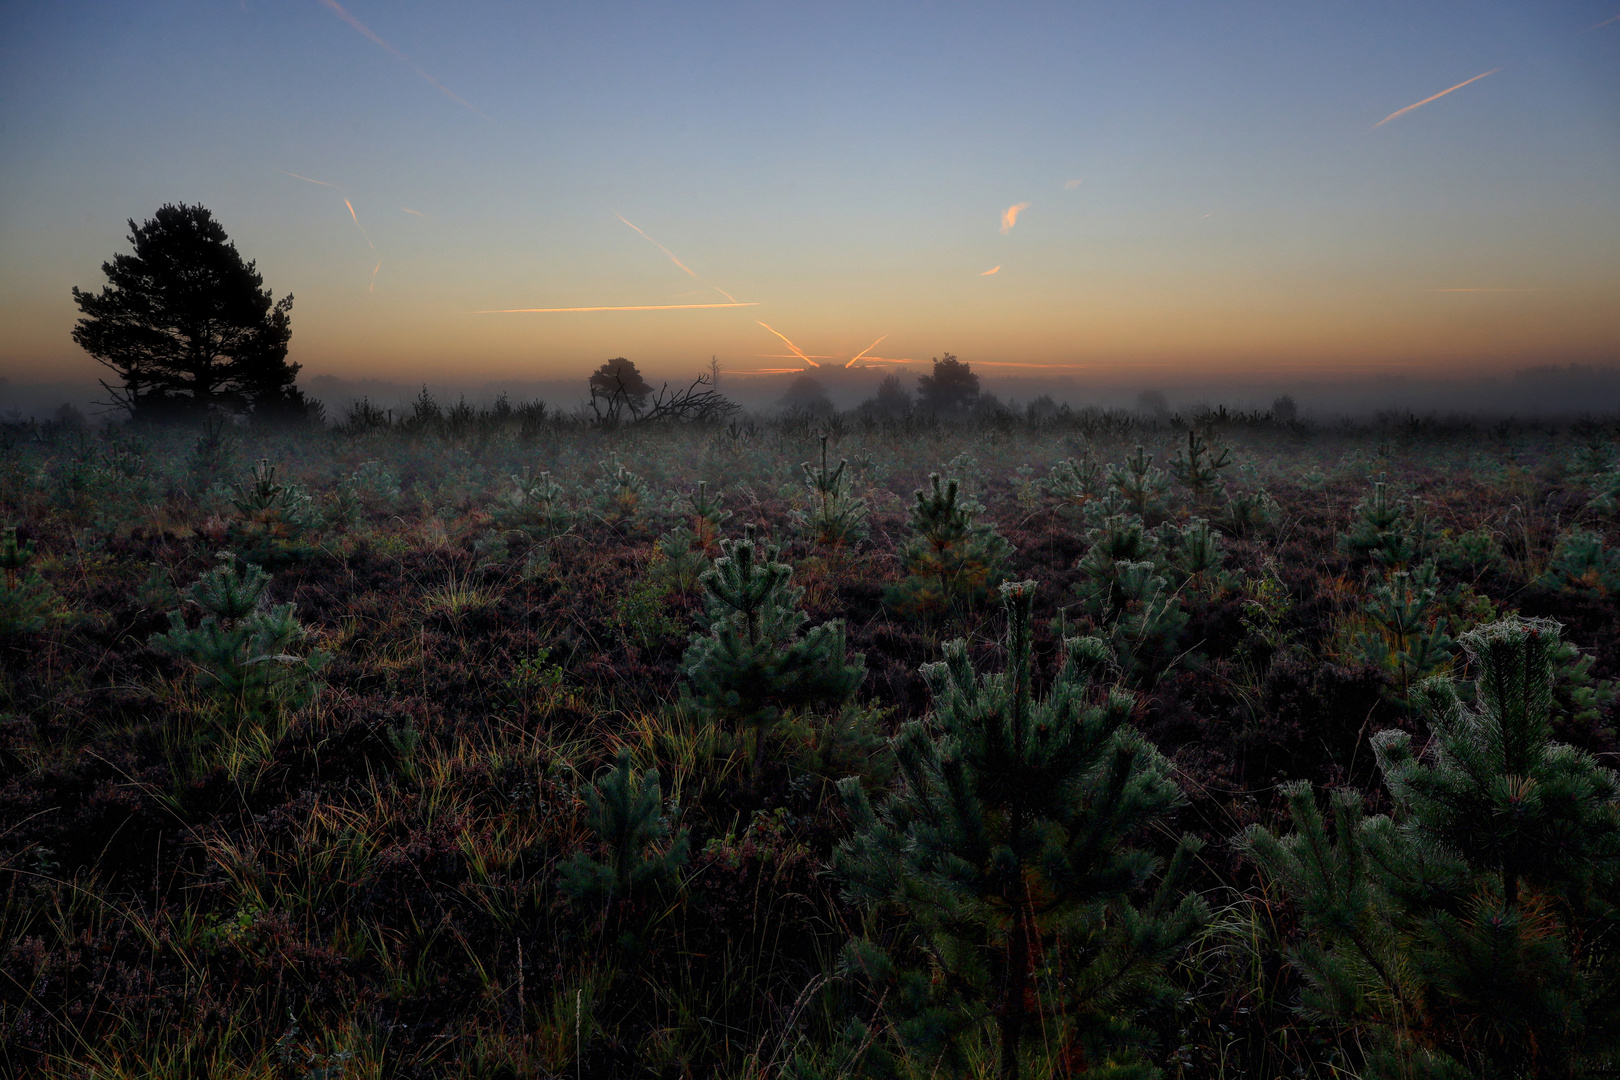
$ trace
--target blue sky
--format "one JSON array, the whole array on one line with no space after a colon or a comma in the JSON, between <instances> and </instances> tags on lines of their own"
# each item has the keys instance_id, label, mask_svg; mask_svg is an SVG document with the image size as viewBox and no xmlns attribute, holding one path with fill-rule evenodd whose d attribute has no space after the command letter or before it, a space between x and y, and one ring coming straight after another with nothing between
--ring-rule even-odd
<instances>
[{"instance_id":1,"label":"blue sky","mask_svg":"<svg viewBox=\"0 0 1620 1080\"><path fill-rule=\"evenodd\" d=\"M952 352L985 366L1035 364L1076 371L1405 370L1613 358L1620 352L1620 26L1620 2L1301 4L826 5L243 2L7 6L0 22L0 369L18 379L76 378L97 370L71 343L71 286L99 287L99 263L124 248L125 222L177 200L207 204L277 293L295 293L293 355L310 374L551 378L627 354L654 372L684 373L717 354L731 371L803 366L764 322L817 363L841 365L882 334L875 355L895 362ZM545 314L475 314L489 309L721 303L728 294L755 307ZM1488 71L1493 73L1382 124L1387 115Z\"/></svg>"}]
</instances>

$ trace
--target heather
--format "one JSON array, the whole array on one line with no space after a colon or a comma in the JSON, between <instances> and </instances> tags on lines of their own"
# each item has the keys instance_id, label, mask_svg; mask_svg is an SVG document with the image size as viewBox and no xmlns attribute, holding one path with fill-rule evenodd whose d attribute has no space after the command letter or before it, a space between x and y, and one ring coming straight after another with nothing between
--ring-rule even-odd
<instances>
[{"instance_id":1,"label":"heather","mask_svg":"<svg viewBox=\"0 0 1620 1080\"><path fill-rule=\"evenodd\" d=\"M1223 410L1159 417L1091 409L985 409L953 420L905 412L710 418L437 403L425 395L403 416L360 404L329 424L10 424L0 444L0 1069L13 1076L1576 1076L1613 1070L1620 995L1615 683L1620 676L1620 475L1614 426L1388 416L1334 424Z\"/></svg>"}]
</instances>

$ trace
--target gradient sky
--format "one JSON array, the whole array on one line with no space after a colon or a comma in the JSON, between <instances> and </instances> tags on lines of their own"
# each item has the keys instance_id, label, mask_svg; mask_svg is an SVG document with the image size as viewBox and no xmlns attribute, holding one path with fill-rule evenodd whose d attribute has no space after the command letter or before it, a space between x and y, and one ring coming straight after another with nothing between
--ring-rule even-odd
<instances>
[{"instance_id":1,"label":"gradient sky","mask_svg":"<svg viewBox=\"0 0 1620 1080\"><path fill-rule=\"evenodd\" d=\"M417 379L570 377L620 354L663 376L694 372L716 353L728 371L804 366L764 322L819 364L840 366L885 334L869 357L924 360L949 349L985 371L1186 372L1497 369L1530 363L1620 359L1620 0L1486 2L965 5L660 4L222 0L218 2L7 4L0 13L0 373L20 381L78 379L101 371L71 341L71 287L100 288L100 263L126 248L127 218L145 220L165 201L205 203L278 295L294 293L292 356L311 374ZM481 315L491 309L727 303L726 295L757 307Z\"/></svg>"}]
</instances>

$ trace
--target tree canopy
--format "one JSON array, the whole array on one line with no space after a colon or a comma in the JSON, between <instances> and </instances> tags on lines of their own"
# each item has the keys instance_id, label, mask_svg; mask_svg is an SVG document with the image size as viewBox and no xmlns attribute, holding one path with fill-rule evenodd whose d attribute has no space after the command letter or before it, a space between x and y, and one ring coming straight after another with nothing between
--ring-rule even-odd
<instances>
[{"instance_id":1,"label":"tree canopy","mask_svg":"<svg viewBox=\"0 0 1620 1080\"><path fill-rule=\"evenodd\" d=\"M654 389L646 381L635 364L626 358L621 357L607 361L588 377L592 398L600 397L619 400L629 405L633 411L640 410Z\"/></svg>"},{"instance_id":2,"label":"tree canopy","mask_svg":"<svg viewBox=\"0 0 1620 1080\"><path fill-rule=\"evenodd\" d=\"M924 410L942 415L957 415L967 412L976 402L980 393L980 381L969 365L951 354L946 353L940 358L935 359L932 374L918 376L918 404Z\"/></svg>"},{"instance_id":3,"label":"tree canopy","mask_svg":"<svg viewBox=\"0 0 1620 1080\"><path fill-rule=\"evenodd\" d=\"M244 261L208 208L182 204L161 206L154 218L139 226L130 218L132 254L120 254L101 266L109 281L99 294L73 289L73 297L82 314L72 334L74 341L117 376L116 383L102 382L117 404L138 419L196 418L216 410L302 416L308 404L294 384L300 365L288 362L291 294L275 302L252 261Z\"/></svg>"},{"instance_id":4,"label":"tree canopy","mask_svg":"<svg viewBox=\"0 0 1620 1080\"><path fill-rule=\"evenodd\" d=\"M780 400L781 405L785 409L811 413L831 413L834 407L825 387L820 381L807 374L803 374L794 379Z\"/></svg>"}]
</instances>

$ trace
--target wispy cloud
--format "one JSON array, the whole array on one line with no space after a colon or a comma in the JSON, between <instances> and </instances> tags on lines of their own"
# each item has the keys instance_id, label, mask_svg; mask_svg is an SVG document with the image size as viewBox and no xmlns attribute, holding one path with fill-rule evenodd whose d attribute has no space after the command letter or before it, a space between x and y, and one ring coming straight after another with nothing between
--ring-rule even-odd
<instances>
[{"instance_id":1,"label":"wispy cloud","mask_svg":"<svg viewBox=\"0 0 1620 1080\"><path fill-rule=\"evenodd\" d=\"M411 215L424 218L428 218L429 216L422 212L406 207L400 206L401 211Z\"/></svg>"},{"instance_id":2,"label":"wispy cloud","mask_svg":"<svg viewBox=\"0 0 1620 1080\"><path fill-rule=\"evenodd\" d=\"M848 361L845 366L847 368L852 367L857 361L861 360L878 344L885 340L888 335L883 335Z\"/></svg>"},{"instance_id":3,"label":"wispy cloud","mask_svg":"<svg viewBox=\"0 0 1620 1080\"><path fill-rule=\"evenodd\" d=\"M792 342L782 334L762 322L758 322L758 324L783 341L794 355L803 360L812 367L819 367L815 360L805 354Z\"/></svg>"},{"instance_id":4,"label":"wispy cloud","mask_svg":"<svg viewBox=\"0 0 1620 1080\"><path fill-rule=\"evenodd\" d=\"M1497 68L1478 75L1422 100L1393 112L1372 127L1375 129L1393 120L1422 106L1432 102L1470 84L1502 70Z\"/></svg>"},{"instance_id":5,"label":"wispy cloud","mask_svg":"<svg viewBox=\"0 0 1620 1080\"><path fill-rule=\"evenodd\" d=\"M451 100L475 113L487 121L493 122L490 117L466 100L454 93L351 15L335 0L318 0L326 7L362 35L401 62Z\"/></svg>"},{"instance_id":6,"label":"wispy cloud","mask_svg":"<svg viewBox=\"0 0 1620 1080\"><path fill-rule=\"evenodd\" d=\"M1083 182L1083 178L1076 178L1064 182L1063 187L1066 190L1073 190L1078 188Z\"/></svg>"},{"instance_id":7,"label":"wispy cloud","mask_svg":"<svg viewBox=\"0 0 1620 1080\"><path fill-rule=\"evenodd\" d=\"M700 277L698 274L674 255L670 250L654 239L643 230L615 212L614 216L657 247L678 267L690 276L718 292L729 300L735 302L731 294Z\"/></svg>"},{"instance_id":8,"label":"wispy cloud","mask_svg":"<svg viewBox=\"0 0 1620 1080\"><path fill-rule=\"evenodd\" d=\"M998 273L1002 266L998 265L986 271L982 272L980 276L989 276Z\"/></svg>"},{"instance_id":9,"label":"wispy cloud","mask_svg":"<svg viewBox=\"0 0 1620 1080\"><path fill-rule=\"evenodd\" d=\"M1432 288L1424 291L1439 293L1508 293L1541 292L1548 290L1538 287L1528 288L1502 288L1480 287L1456 287L1452 288Z\"/></svg>"},{"instance_id":10,"label":"wispy cloud","mask_svg":"<svg viewBox=\"0 0 1620 1080\"><path fill-rule=\"evenodd\" d=\"M1019 214L1031 205L1027 202L1022 202L1011 206L1003 213L1000 231L1003 235L1010 232L1015 225Z\"/></svg>"},{"instance_id":11,"label":"wispy cloud","mask_svg":"<svg viewBox=\"0 0 1620 1080\"><path fill-rule=\"evenodd\" d=\"M590 306L549 308L503 309L474 310L474 314L594 312L611 311L654 311L727 308L750 306L759 306L757 302L751 303L726 303L669 305Z\"/></svg>"}]
</instances>

